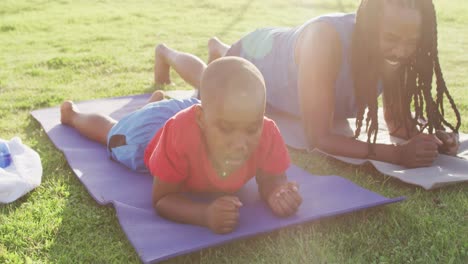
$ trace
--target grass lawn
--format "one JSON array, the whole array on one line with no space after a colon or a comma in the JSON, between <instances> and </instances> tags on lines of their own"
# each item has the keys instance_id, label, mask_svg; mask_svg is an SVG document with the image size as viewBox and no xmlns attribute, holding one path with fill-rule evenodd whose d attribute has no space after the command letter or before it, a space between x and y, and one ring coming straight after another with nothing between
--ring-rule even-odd
<instances>
[{"instance_id":1,"label":"grass lawn","mask_svg":"<svg viewBox=\"0 0 468 264\"><path fill-rule=\"evenodd\" d=\"M81 100L146 93L154 90L152 78L154 45L162 42L179 49L207 58L206 46L208 38L215 35L229 44L257 27L272 26L295 26L318 14L354 10L357 0L329 0L251 0L229 1L205 0L159 1L63 0L58 1L38 0L0 0L0 138L9 139L16 135L40 153L44 169L42 186L14 203L0 206L0 263L138 263L138 257L119 226L114 209L98 205L74 176L61 153L55 148L39 125L29 114L31 110L59 105L64 99ZM358 168L320 157L290 150L295 163L315 174L339 174L364 187L389 197L408 196L406 202L314 222L168 260L164 263L438 263L468 263L468 184L462 184L429 192L383 176L370 167ZM439 45L441 61L446 80L464 118L468 115L468 27L468 3L464 0L435 0L439 21ZM190 88L174 75L173 79L177 88ZM461 131L468 134L468 122L463 118Z\"/></svg>"}]
</instances>

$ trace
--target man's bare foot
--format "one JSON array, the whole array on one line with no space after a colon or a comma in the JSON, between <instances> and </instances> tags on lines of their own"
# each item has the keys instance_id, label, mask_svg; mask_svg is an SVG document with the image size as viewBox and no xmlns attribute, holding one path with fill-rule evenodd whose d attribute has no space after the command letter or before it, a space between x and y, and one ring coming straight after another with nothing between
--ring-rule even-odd
<instances>
[{"instance_id":1,"label":"man's bare foot","mask_svg":"<svg viewBox=\"0 0 468 264\"><path fill-rule=\"evenodd\" d=\"M216 37L213 37L209 39L208 44L208 64L217 59L224 56L230 47L222 42Z\"/></svg>"},{"instance_id":2,"label":"man's bare foot","mask_svg":"<svg viewBox=\"0 0 468 264\"><path fill-rule=\"evenodd\" d=\"M165 53L166 53L168 49L166 45L164 44L159 44L155 49L155 53L154 74L154 81L156 85L166 85L171 84L170 75L170 65L166 62L165 57Z\"/></svg>"},{"instance_id":3,"label":"man's bare foot","mask_svg":"<svg viewBox=\"0 0 468 264\"><path fill-rule=\"evenodd\" d=\"M65 101L61 104L60 108L61 116L61 123L65 125L71 125L72 123L73 116L77 114L78 110L77 106L71 101Z\"/></svg>"},{"instance_id":4,"label":"man's bare foot","mask_svg":"<svg viewBox=\"0 0 468 264\"><path fill-rule=\"evenodd\" d=\"M153 93L149 99L148 98L148 103L160 101L164 99L165 95L164 91L160 90L158 90L154 92Z\"/></svg>"}]
</instances>

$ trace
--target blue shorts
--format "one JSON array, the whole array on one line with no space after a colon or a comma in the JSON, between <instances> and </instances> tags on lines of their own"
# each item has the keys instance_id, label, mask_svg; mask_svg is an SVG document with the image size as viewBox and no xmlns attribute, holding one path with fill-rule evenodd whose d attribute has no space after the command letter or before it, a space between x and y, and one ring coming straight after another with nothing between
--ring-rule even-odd
<instances>
[{"instance_id":1,"label":"blue shorts","mask_svg":"<svg viewBox=\"0 0 468 264\"><path fill-rule=\"evenodd\" d=\"M135 171L142 172L148 172L144 162L144 153L147 146L156 133L162 128L167 120L174 116L178 112L191 106L200 103L199 99L193 98L180 100L176 99L164 100L148 104L142 108L135 111L121 119L119 122L112 127L108 134L107 145L110 158L118 162Z\"/></svg>"}]
</instances>

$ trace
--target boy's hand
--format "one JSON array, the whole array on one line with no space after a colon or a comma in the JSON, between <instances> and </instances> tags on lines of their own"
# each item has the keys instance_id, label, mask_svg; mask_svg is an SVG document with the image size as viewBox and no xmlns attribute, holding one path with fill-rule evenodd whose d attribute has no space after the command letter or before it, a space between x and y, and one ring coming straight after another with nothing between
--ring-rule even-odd
<instances>
[{"instance_id":1,"label":"boy's hand","mask_svg":"<svg viewBox=\"0 0 468 264\"><path fill-rule=\"evenodd\" d=\"M444 154L455 156L458 152L459 146L460 145L459 138L458 134L454 133L449 133L441 130L437 130L436 133L437 138L441 140L443 143L443 145L439 147L439 151Z\"/></svg>"},{"instance_id":2,"label":"boy's hand","mask_svg":"<svg viewBox=\"0 0 468 264\"><path fill-rule=\"evenodd\" d=\"M238 198L234 196L223 196L218 198L209 204L205 213L206 221L207 226L214 232L220 234L224 234L232 232L238 223L239 215L239 208L243 205Z\"/></svg>"},{"instance_id":3,"label":"boy's hand","mask_svg":"<svg viewBox=\"0 0 468 264\"><path fill-rule=\"evenodd\" d=\"M298 208L302 202L302 199L298 191L298 184L291 182L287 182L276 187L268 196L267 201L269 206L276 215L283 217L288 216L296 212Z\"/></svg>"}]
</instances>

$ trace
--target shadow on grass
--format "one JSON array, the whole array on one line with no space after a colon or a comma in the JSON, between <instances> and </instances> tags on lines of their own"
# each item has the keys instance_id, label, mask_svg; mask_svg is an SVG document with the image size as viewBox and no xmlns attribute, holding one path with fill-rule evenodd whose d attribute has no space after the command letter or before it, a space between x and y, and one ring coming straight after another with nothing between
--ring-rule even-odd
<instances>
[{"instance_id":1,"label":"shadow on grass","mask_svg":"<svg viewBox=\"0 0 468 264\"><path fill-rule=\"evenodd\" d=\"M19 198L15 201L7 204L0 204L0 215L1 215L6 218L8 218L9 215L13 213L19 208L26 202L27 202L31 194L31 192L30 192Z\"/></svg>"},{"instance_id":2,"label":"shadow on grass","mask_svg":"<svg viewBox=\"0 0 468 264\"><path fill-rule=\"evenodd\" d=\"M334 1L329 1L316 3L314 1L306 3L302 3L298 4L300 6L314 8L331 9L329 10L336 11L345 12L353 9L354 5L350 4L346 4L341 0ZM221 37L224 37L234 26L243 20L245 15L250 7L256 0L247 0L239 9L236 15L233 15L231 20L218 32L214 35Z\"/></svg>"},{"instance_id":3,"label":"shadow on grass","mask_svg":"<svg viewBox=\"0 0 468 264\"><path fill-rule=\"evenodd\" d=\"M239 9L236 15L233 15L231 21L229 21L217 34L216 32L216 36L224 37L234 26L243 20L245 15L250 7L255 1L256 0L248 0L244 2L244 3Z\"/></svg>"},{"instance_id":4,"label":"shadow on grass","mask_svg":"<svg viewBox=\"0 0 468 264\"><path fill-rule=\"evenodd\" d=\"M353 4L346 4L341 0L337 0L335 1L328 1L317 3L313 1L311 2L297 4L300 6L314 8L318 8L329 9L333 11L337 10L341 12L345 12L354 8ZM232 16L232 18L220 31L216 33L216 36L224 37L234 26L243 20L245 15L250 7L255 1L253 0L247 0L239 9L236 15Z\"/></svg>"},{"instance_id":5,"label":"shadow on grass","mask_svg":"<svg viewBox=\"0 0 468 264\"><path fill-rule=\"evenodd\" d=\"M250 7L255 1L256 0L246 0L239 9L237 13L232 15L232 19L219 31L213 34L215 35L212 36L216 36L222 39L234 26L238 24L245 19L244 18L244 17ZM196 51L197 50L203 49L207 44L206 43L202 43L196 47Z\"/></svg>"},{"instance_id":6,"label":"shadow on grass","mask_svg":"<svg viewBox=\"0 0 468 264\"><path fill-rule=\"evenodd\" d=\"M302 2L298 5L302 7L310 8L314 8L329 9L334 12L348 12L354 8L355 6L354 4L346 3L345 3L341 0L338 0L334 1L330 1L320 2L316 1Z\"/></svg>"}]
</instances>

